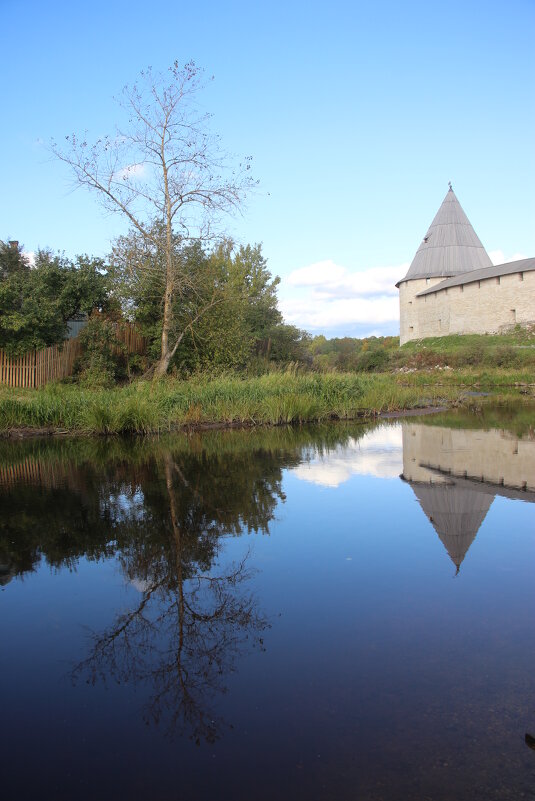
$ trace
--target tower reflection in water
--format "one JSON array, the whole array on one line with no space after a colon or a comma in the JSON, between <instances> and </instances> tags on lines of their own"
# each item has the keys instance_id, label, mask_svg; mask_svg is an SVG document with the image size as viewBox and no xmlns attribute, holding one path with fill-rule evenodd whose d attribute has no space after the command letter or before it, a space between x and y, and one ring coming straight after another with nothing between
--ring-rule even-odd
<instances>
[{"instance_id":1,"label":"tower reflection in water","mask_svg":"<svg viewBox=\"0 0 535 801\"><path fill-rule=\"evenodd\" d=\"M440 538L458 572L496 496L518 499L531 503L535 503L535 440L528 436L520 438L508 431L495 429L485 430L470 430L407 422L402 424L403 470L401 478L409 483L426 515Z\"/></svg>"}]
</instances>

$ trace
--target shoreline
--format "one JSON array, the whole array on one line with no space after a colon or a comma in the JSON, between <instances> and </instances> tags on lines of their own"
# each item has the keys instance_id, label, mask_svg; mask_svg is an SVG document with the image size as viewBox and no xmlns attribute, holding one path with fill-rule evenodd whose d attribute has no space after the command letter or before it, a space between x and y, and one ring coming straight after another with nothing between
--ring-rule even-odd
<instances>
[{"instance_id":1,"label":"shoreline","mask_svg":"<svg viewBox=\"0 0 535 801\"><path fill-rule=\"evenodd\" d=\"M273 423L265 422L229 421L189 423L159 429L161 430L143 433L91 432L75 431L54 427L39 428L23 427L16 427L0 433L0 439L7 440L27 440L33 438L43 438L68 437L85 439L89 438L146 437L157 436L161 433L194 433L207 431L236 430L242 430L258 428L272 428L284 426L293 426L312 425L321 423L356 422L366 423L374 421L431 415L453 409L454 405L440 405L381 412L364 412L355 416L342 418L334 415L327 420L318 421L313 419L293 422L283 422Z\"/></svg>"}]
</instances>

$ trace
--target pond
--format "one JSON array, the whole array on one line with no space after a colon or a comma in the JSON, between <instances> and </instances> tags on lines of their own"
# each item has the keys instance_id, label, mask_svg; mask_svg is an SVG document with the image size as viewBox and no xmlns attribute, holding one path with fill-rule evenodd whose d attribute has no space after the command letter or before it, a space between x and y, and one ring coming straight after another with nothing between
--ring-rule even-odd
<instances>
[{"instance_id":1,"label":"pond","mask_svg":"<svg viewBox=\"0 0 535 801\"><path fill-rule=\"evenodd\" d=\"M535 409L526 407L479 413L455 412L365 426L354 424L171 435L160 439L0 441L0 638L2 793L8 799L196 799L268 800L515 799L535 797L535 664L534 589L535 567Z\"/></svg>"}]
</instances>

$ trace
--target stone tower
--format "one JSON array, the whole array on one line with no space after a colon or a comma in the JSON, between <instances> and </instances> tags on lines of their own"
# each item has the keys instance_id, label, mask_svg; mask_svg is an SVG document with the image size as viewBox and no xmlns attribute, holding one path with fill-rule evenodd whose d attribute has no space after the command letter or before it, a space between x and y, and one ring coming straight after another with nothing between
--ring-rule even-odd
<instances>
[{"instance_id":1,"label":"stone tower","mask_svg":"<svg viewBox=\"0 0 535 801\"><path fill-rule=\"evenodd\" d=\"M415 307L415 299L416 295L449 277L492 266L492 262L462 208L450 184L450 188L420 245L405 277L396 285L399 289L400 305L400 345L412 339L420 338L418 313Z\"/></svg>"}]
</instances>

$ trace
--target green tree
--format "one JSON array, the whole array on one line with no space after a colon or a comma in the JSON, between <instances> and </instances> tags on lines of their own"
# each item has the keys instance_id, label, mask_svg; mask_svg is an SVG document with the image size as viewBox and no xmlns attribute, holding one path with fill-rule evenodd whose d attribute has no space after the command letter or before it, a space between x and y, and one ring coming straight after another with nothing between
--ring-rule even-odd
<instances>
[{"instance_id":1,"label":"green tree","mask_svg":"<svg viewBox=\"0 0 535 801\"><path fill-rule=\"evenodd\" d=\"M21 275L29 272L30 266L29 262L18 242L15 241L5 242L0 241L0 281L6 280L15 275Z\"/></svg>"},{"instance_id":2,"label":"green tree","mask_svg":"<svg viewBox=\"0 0 535 801\"><path fill-rule=\"evenodd\" d=\"M189 329L189 346L194 348L193 365L205 368L211 366L235 368L244 367L260 344L266 341L273 328L281 322L281 315L277 308L276 288L279 282L278 277L272 278L259 245L235 246L231 240L226 240L207 257L205 263L205 282L208 287L216 287L220 302L214 305L202 319L196 329Z\"/></svg>"},{"instance_id":3,"label":"green tree","mask_svg":"<svg viewBox=\"0 0 535 801\"><path fill-rule=\"evenodd\" d=\"M73 261L47 251L39 251L36 257L35 266L31 267L21 248L0 243L0 347L12 354L20 354L32 349L63 342L67 332L67 321L78 312L90 313L94 309L103 309L109 306L106 267L101 259L79 256Z\"/></svg>"},{"instance_id":4,"label":"green tree","mask_svg":"<svg viewBox=\"0 0 535 801\"><path fill-rule=\"evenodd\" d=\"M246 319L253 337L257 340L262 340L266 338L271 330L282 322L282 316L277 307L277 288L280 282L280 277L272 277L267 267L267 261L262 253L261 244L241 246L236 250L232 249L231 254L234 266L241 279L247 299L247 306Z\"/></svg>"},{"instance_id":5,"label":"green tree","mask_svg":"<svg viewBox=\"0 0 535 801\"><path fill-rule=\"evenodd\" d=\"M271 276L260 245L237 246L228 238L209 250L200 242L186 243L176 235L173 240L173 261L182 263L182 269L191 279L174 294L170 335L180 346L170 363L186 371L216 367L233 368L243 367L260 343L265 343L282 320L277 305L276 289L280 279ZM165 282L165 254L134 229L115 242L110 259L113 291L125 314L138 324L151 343L151 356L159 359L164 312L162 292Z\"/></svg>"},{"instance_id":6,"label":"green tree","mask_svg":"<svg viewBox=\"0 0 535 801\"><path fill-rule=\"evenodd\" d=\"M161 339L165 315L166 257L162 243L161 226L154 223L150 241L133 228L126 236L119 237L114 244L110 259L113 295L122 308L123 314L137 323L150 343L149 350L151 356L158 364L161 356ZM180 362L188 362L188 350L194 330L200 327L201 319L208 314L212 308L222 305L227 298L227 282L216 264L203 249L201 241L185 242L175 234L172 241L173 261L187 277L174 292L168 334L176 346L170 362L178 360L178 346L182 345L180 352Z\"/></svg>"},{"instance_id":7,"label":"green tree","mask_svg":"<svg viewBox=\"0 0 535 801\"><path fill-rule=\"evenodd\" d=\"M267 339L269 350L268 355L271 360L279 362L298 362L311 363L312 359L309 352L309 343L310 337L307 332L303 331L292 325L282 323L269 330Z\"/></svg>"},{"instance_id":8,"label":"green tree","mask_svg":"<svg viewBox=\"0 0 535 801\"><path fill-rule=\"evenodd\" d=\"M155 377L164 375L185 335L175 320L176 298L197 293L196 275L188 271L188 262L181 259L182 249L177 247L177 237L181 243L213 241L214 227L221 215L236 210L253 182L249 174L249 161L235 168L231 167L208 125L209 115L199 112L195 99L202 86L202 73L192 61L181 68L176 61L165 74L155 74L150 68L141 74L139 82L124 89L121 104L129 116L128 128L99 140L92 145L74 135L67 137L66 147L51 144L55 155L70 166L79 185L96 192L105 207L125 216L144 241L146 249L156 252L163 268L153 286L159 288L162 308L160 350L155 370ZM202 317L204 306L194 318L188 318L188 330ZM205 302L210 309L215 300L210 295Z\"/></svg>"}]
</instances>

